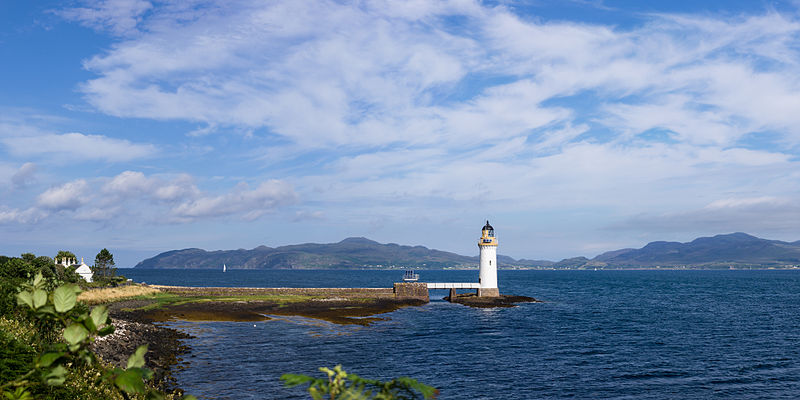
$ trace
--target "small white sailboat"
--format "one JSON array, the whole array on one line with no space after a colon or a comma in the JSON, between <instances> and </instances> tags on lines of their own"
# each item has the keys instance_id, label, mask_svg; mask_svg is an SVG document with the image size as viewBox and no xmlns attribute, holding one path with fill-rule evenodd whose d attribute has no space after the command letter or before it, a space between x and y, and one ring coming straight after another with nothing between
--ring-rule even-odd
<instances>
[{"instance_id":1,"label":"small white sailboat","mask_svg":"<svg viewBox=\"0 0 800 400\"><path fill-rule=\"evenodd\" d=\"M223 264L223 272L226 272L227 269L225 264Z\"/></svg>"}]
</instances>

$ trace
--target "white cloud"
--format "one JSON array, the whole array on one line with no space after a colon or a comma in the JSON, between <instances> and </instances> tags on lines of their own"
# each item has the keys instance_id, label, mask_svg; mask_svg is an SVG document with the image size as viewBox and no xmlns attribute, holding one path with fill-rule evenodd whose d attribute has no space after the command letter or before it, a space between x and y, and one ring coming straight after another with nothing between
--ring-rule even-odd
<instances>
[{"instance_id":1,"label":"white cloud","mask_svg":"<svg viewBox=\"0 0 800 400\"><path fill-rule=\"evenodd\" d=\"M14 223L29 224L35 223L47 216L47 212L34 207L29 208L25 210L5 208L0 207L0 224Z\"/></svg>"},{"instance_id":2,"label":"white cloud","mask_svg":"<svg viewBox=\"0 0 800 400\"><path fill-rule=\"evenodd\" d=\"M102 187L102 192L111 198L111 202L116 202L129 198L146 198L156 201L164 201L169 202L193 199L200 195L200 191L195 184L193 178L187 174L181 174L166 180L161 177L153 176L147 177L142 172L134 171L124 171L106 182Z\"/></svg>"},{"instance_id":3,"label":"white cloud","mask_svg":"<svg viewBox=\"0 0 800 400\"><path fill-rule=\"evenodd\" d=\"M88 183L82 179L63 184L49 189L37 197L37 205L45 209L53 210L57 211L62 210L75 210L88 202L89 196L91 196Z\"/></svg>"},{"instance_id":4,"label":"white cloud","mask_svg":"<svg viewBox=\"0 0 800 400\"><path fill-rule=\"evenodd\" d=\"M393 5L378 1L355 4L330 2L250 3L207 3L203 7L158 5L143 16L141 36L116 43L112 49L87 61L85 67L99 75L81 87L91 104L111 115L207 122L212 132L217 126L265 127L304 146L380 146L393 143L433 146L473 143L520 135L556 123L578 126L591 122L566 106L545 105L546 101L572 95L597 96L599 117L595 122L628 132L629 137L653 129L670 129L678 140L705 144L729 145L754 131L778 128L784 136L797 137L797 99L799 56L794 41L800 33L800 23L776 13L727 19L657 15L644 25L625 31L600 25L524 20L505 7L488 8L471 1ZM439 103L461 85L468 89L451 102ZM463 26L455 28L446 22L448 17L463 17ZM484 75L500 82L474 85L473 80Z\"/></svg>"},{"instance_id":5,"label":"white cloud","mask_svg":"<svg viewBox=\"0 0 800 400\"><path fill-rule=\"evenodd\" d=\"M176 206L173 210L174 216L184 219L193 219L201 217L215 217L243 213L243 217L248 220L255 220L266 212L270 212L277 207L296 202L297 197L291 186L284 182L273 180L261 183L257 188L250 190L247 184L240 184L230 193L218 196L203 196Z\"/></svg>"},{"instance_id":6,"label":"white cloud","mask_svg":"<svg viewBox=\"0 0 800 400\"><path fill-rule=\"evenodd\" d=\"M297 211L293 219L294 222L309 220L321 220L325 219L325 213L321 211L317 210L318 211Z\"/></svg>"},{"instance_id":7,"label":"white cloud","mask_svg":"<svg viewBox=\"0 0 800 400\"><path fill-rule=\"evenodd\" d=\"M68 19L77 21L83 25L89 27L96 29L108 30L116 35L125 35L137 32L137 25L141 19L143 14L153 7L149 1L141 0L85 0L86 7L80 7L70 8L58 11L59 14Z\"/></svg>"},{"instance_id":8,"label":"white cloud","mask_svg":"<svg viewBox=\"0 0 800 400\"><path fill-rule=\"evenodd\" d=\"M79 133L68 133L66 134L46 134L31 136L10 136L0 137L0 143L4 144L10 153L20 157L43 156L59 159L65 162L78 162L86 160L103 160L111 162L123 162L150 156L156 153L156 148L149 144L136 144L124 139L116 139L98 135L87 135Z\"/></svg>"},{"instance_id":9,"label":"white cloud","mask_svg":"<svg viewBox=\"0 0 800 400\"><path fill-rule=\"evenodd\" d=\"M194 183L192 177L187 174L182 174L169 182L159 185L152 194L154 198L164 201L177 201L183 199L192 199L198 197L201 193Z\"/></svg>"},{"instance_id":10,"label":"white cloud","mask_svg":"<svg viewBox=\"0 0 800 400\"><path fill-rule=\"evenodd\" d=\"M747 198L731 198L715 200L706 206L705 209L710 210L730 209L739 208L744 208L758 206L782 206L790 203L787 199L783 199L770 196L761 196L763 197Z\"/></svg>"},{"instance_id":11,"label":"white cloud","mask_svg":"<svg viewBox=\"0 0 800 400\"><path fill-rule=\"evenodd\" d=\"M147 178L143 173L136 171L125 171L114 177L104 185L102 190L106 193L111 194L116 194L121 196L132 195L134 196L151 190L155 183L150 179Z\"/></svg>"},{"instance_id":12,"label":"white cloud","mask_svg":"<svg viewBox=\"0 0 800 400\"><path fill-rule=\"evenodd\" d=\"M301 195L319 202L302 206L325 209L325 216L355 215L363 220L382 221L422 212L434 219L481 210L522 211L541 219L556 214L581 226L602 226L637 215L680 215L691 210L729 210L724 199L795 198L800 189L797 183L800 106L800 24L795 16L770 12L732 17L652 15L629 28L521 17L511 8L470 1L413 2L219 2L156 3L145 11L130 11L129 34L83 64L95 77L79 86L87 101L100 112L115 116L198 122L193 140L232 130L281 136L279 142L259 151L265 164L281 169ZM127 196L164 207L160 215L182 222L220 216L255 217L295 200L293 191L284 181L222 193L202 192L191 177L150 176L130 171L102 182L111 206Z\"/></svg>"},{"instance_id":13,"label":"white cloud","mask_svg":"<svg viewBox=\"0 0 800 400\"><path fill-rule=\"evenodd\" d=\"M800 197L769 197L747 198L732 197L715 200L701 208L688 211L661 214L645 213L637 215L610 227L616 230L631 230L646 231L657 234L667 232L693 232L700 235L745 231L752 234L767 237L794 235L800 218Z\"/></svg>"},{"instance_id":14,"label":"white cloud","mask_svg":"<svg viewBox=\"0 0 800 400\"><path fill-rule=\"evenodd\" d=\"M18 189L26 186L30 184L35 178L34 176L36 172L37 168L36 164L31 162L27 162L22 165L11 177L11 182L13 187Z\"/></svg>"},{"instance_id":15,"label":"white cloud","mask_svg":"<svg viewBox=\"0 0 800 400\"><path fill-rule=\"evenodd\" d=\"M244 220L252 221L279 208L296 202L297 195L291 185L281 180L268 180L251 189L243 182L224 194L203 193L199 190L191 176L184 174L173 176L149 176L137 171L126 171L109 178L97 178L90 181L79 179L50 188L37 197L35 206L25 210L7 208L0 210L0 223L35 223L55 215L82 221L122 224L161 223L168 222L185 223L203 219L234 215Z\"/></svg>"}]
</instances>

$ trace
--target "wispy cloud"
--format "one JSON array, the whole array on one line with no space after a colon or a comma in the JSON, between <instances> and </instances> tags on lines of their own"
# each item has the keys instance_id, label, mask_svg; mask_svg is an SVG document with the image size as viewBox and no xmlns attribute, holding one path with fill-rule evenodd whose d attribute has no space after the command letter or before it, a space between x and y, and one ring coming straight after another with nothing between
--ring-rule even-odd
<instances>
[{"instance_id":1,"label":"wispy cloud","mask_svg":"<svg viewBox=\"0 0 800 400\"><path fill-rule=\"evenodd\" d=\"M767 227L753 217L761 209L793 218L791 207L761 204L714 207L732 199L798 199L798 146L800 142L800 21L796 15L770 11L731 15L639 14L635 23L617 25L548 19L535 15L522 15L511 5L463 1L422 2L370 1L263 2L206 0L190 2L86 1L61 15L113 35L111 46L84 60L83 67L94 76L77 86L87 103L102 115L184 123L178 136L210 149L218 136L235 130L257 145L249 149L248 170L279 170L280 181L244 179L252 184L210 194L200 189L192 176L150 175L131 171L96 181L106 197L80 204L54 189L51 210L100 221L112 210L131 212L135 207L119 207L131 199L156 205L162 218L180 223L224 216L254 218L295 201L306 210L323 210L326 217L356 216L365 230L371 220L390 227L410 214L437 220L454 219L467 213L521 213L531 227L555 215L565 222L558 229L596 229L615 224L648 229L643 220L666 226L669 216L704 212ZM154 147L131 139L44 129L0 136L0 142L16 157L48 157L65 148L86 159L109 161L159 156ZM299 212L296 223L314 221L312 212ZM709 219L694 218L722 228Z\"/></svg>"},{"instance_id":2,"label":"wispy cloud","mask_svg":"<svg viewBox=\"0 0 800 400\"><path fill-rule=\"evenodd\" d=\"M728 19L666 15L655 15L644 25L624 31L603 26L563 22L539 22L523 19L503 7L487 8L471 2L444 3L434 6L413 6L370 1L356 5L333 2L257 4L213 5L220 13L202 12L195 8L156 7L142 21L143 35L117 43L109 52L89 59L85 66L99 76L81 86L90 103L111 115L207 122L211 127L230 125L262 127L304 144L380 146L393 143L439 145L469 142L476 143L522 135L554 123L590 124L590 130L605 126L634 136L652 129L668 129L678 138L702 144L728 145L756 130L775 129L790 137L796 137L797 113L785 112L798 107L798 51L793 44L800 31L798 22L776 13ZM558 107L547 102L576 95L592 98L598 106L593 111L599 118L587 120L565 103ZM442 105L442 94L457 90L461 95ZM463 18L463 26L454 27L447 22L450 17ZM481 84L480 77L492 78Z\"/></svg>"},{"instance_id":3,"label":"wispy cloud","mask_svg":"<svg viewBox=\"0 0 800 400\"><path fill-rule=\"evenodd\" d=\"M74 20L85 26L96 29L107 30L116 35L128 35L137 32L137 25L141 20L143 14L153 7L151 2L143 0L102 0L98 1L84 1L84 7L74 7L55 11L60 15L67 19Z\"/></svg>"},{"instance_id":4,"label":"wispy cloud","mask_svg":"<svg viewBox=\"0 0 800 400\"><path fill-rule=\"evenodd\" d=\"M154 155L157 150L152 144L137 144L124 139L116 139L98 135L87 135L79 133L67 133L65 134L44 134L32 136L10 136L0 137L0 141L12 155L22 157L41 156L56 157L65 161L78 162L85 160L102 160L112 162L122 162Z\"/></svg>"},{"instance_id":5,"label":"wispy cloud","mask_svg":"<svg viewBox=\"0 0 800 400\"><path fill-rule=\"evenodd\" d=\"M757 197L759 198L728 198L716 200L702 208L694 210L674 213L656 214L643 214L635 216L619 224L614 225L610 229L643 231L645 229L651 233L658 234L677 232L693 232L699 234L708 234L746 231L750 233L769 237L782 236L796 233L797 224L800 219L800 206L796 198Z\"/></svg>"}]
</instances>

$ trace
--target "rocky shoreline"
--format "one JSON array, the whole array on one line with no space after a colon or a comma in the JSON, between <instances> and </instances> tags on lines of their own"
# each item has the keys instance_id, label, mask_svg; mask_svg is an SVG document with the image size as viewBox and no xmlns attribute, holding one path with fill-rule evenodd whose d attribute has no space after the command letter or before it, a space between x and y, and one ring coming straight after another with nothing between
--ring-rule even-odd
<instances>
[{"instance_id":1,"label":"rocky shoreline","mask_svg":"<svg viewBox=\"0 0 800 400\"><path fill-rule=\"evenodd\" d=\"M146 367L154 371L153 386L159 390L180 396L184 393L177 385L173 373L183 362L182 356L188 353L190 349L183 341L193 337L184 332L156 324L153 320L133 312L123 311L124 309L146 305L153 302L139 300L135 301L128 300L109 304L110 315L115 329L113 333L107 336L98 338L91 346L92 351L99 356L101 360L113 366L126 368L128 358L140 345L147 344L148 350L145 357L146 361Z\"/></svg>"}]
</instances>

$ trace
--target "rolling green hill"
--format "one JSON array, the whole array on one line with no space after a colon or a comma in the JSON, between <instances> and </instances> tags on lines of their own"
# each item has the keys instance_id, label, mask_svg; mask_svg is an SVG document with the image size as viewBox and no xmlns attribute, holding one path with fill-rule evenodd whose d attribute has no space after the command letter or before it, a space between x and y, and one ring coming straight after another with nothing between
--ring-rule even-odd
<instances>
[{"instance_id":1,"label":"rolling green hill","mask_svg":"<svg viewBox=\"0 0 800 400\"><path fill-rule=\"evenodd\" d=\"M249 250L206 251L201 249L189 249L169 251L143 261L134 267L139 268L221 268L223 264L236 269L306 269L349 268L436 268L453 267L460 268L477 267L479 258L459 255L454 253L430 249L422 246L405 246L392 243L383 244L364 238L349 238L337 243L323 244L310 243L284 246L273 248L262 246Z\"/></svg>"}]
</instances>

